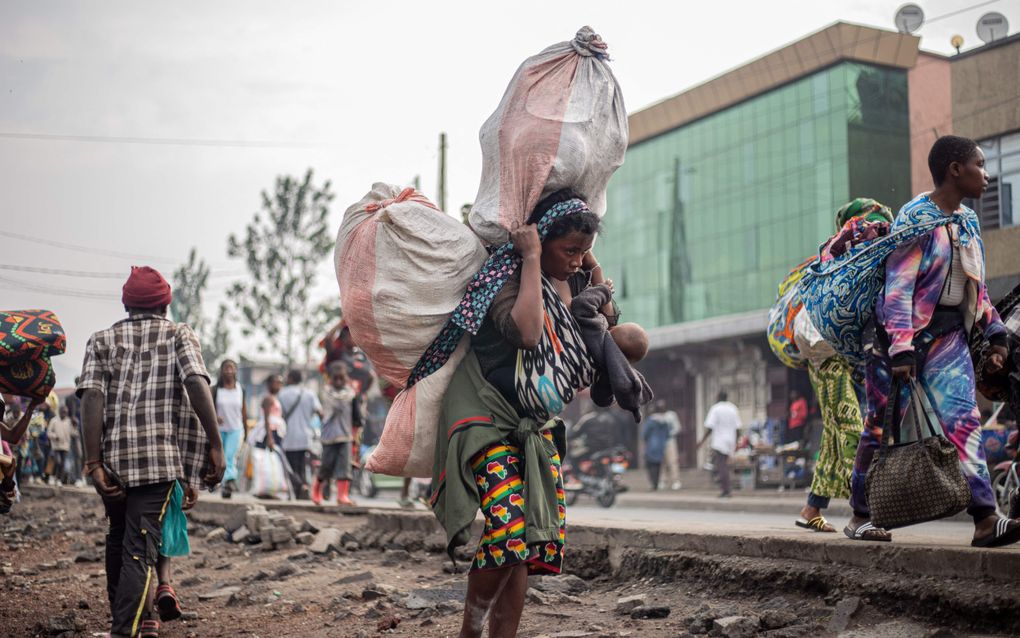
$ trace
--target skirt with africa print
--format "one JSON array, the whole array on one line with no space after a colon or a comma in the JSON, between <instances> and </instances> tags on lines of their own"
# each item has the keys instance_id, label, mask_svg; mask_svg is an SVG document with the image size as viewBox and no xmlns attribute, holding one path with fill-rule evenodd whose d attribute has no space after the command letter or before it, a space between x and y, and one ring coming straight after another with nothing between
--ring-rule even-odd
<instances>
[{"instance_id":1,"label":"skirt with africa print","mask_svg":"<svg viewBox=\"0 0 1020 638\"><path fill-rule=\"evenodd\" d=\"M565 498L560 470L561 461L557 453L550 458L556 483L559 523L559 538L558 542L525 543L524 498L521 476L521 455L518 448L502 441L479 453L471 461L485 523L484 530L470 571L504 568L526 562L530 573L561 573L565 532ZM551 432L545 431L543 436L552 441Z\"/></svg>"}]
</instances>

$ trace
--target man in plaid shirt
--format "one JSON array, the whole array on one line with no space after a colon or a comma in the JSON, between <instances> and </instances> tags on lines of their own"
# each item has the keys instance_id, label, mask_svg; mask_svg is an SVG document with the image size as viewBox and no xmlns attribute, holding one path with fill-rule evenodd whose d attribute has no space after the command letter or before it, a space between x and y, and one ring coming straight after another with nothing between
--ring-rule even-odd
<instances>
[{"instance_id":1,"label":"man in plaid shirt","mask_svg":"<svg viewBox=\"0 0 1020 638\"><path fill-rule=\"evenodd\" d=\"M172 297L170 286L158 272L148 267L135 267L124 286L122 298L128 318L92 335L88 343L77 393L82 400L81 415L84 432L86 457L85 470L103 499L109 523L106 545L107 586L112 616L111 637L158 637L159 622L152 617L153 574L162 538L162 522L176 481L197 490L203 483L212 490L221 480L225 465L207 373L197 337L187 325L174 323L165 318Z\"/></svg>"}]
</instances>

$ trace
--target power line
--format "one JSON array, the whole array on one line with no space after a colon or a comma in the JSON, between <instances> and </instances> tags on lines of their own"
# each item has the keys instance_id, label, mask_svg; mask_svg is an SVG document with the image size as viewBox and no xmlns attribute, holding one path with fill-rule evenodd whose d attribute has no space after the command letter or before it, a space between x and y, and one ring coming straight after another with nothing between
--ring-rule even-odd
<instances>
[{"instance_id":1,"label":"power line","mask_svg":"<svg viewBox=\"0 0 1020 638\"><path fill-rule=\"evenodd\" d=\"M0 229L0 235L13 239L74 251L105 256L138 261L145 263L156 263L180 265L182 260L172 259L165 257L154 256L150 254L136 254L77 244L23 234ZM223 276L217 272L216 276Z\"/></svg>"},{"instance_id":2,"label":"power line","mask_svg":"<svg viewBox=\"0 0 1020 638\"><path fill-rule=\"evenodd\" d=\"M94 271L71 271L61 268L48 268L29 265L17 265L10 263L0 263L0 271L14 271L20 273L35 273L41 275L55 275L63 277L81 277L91 279L114 279L121 280L126 277L127 273L102 273ZM245 271L223 271L208 274L210 278L238 277L245 275Z\"/></svg>"},{"instance_id":3,"label":"power line","mask_svg":"<svg viewBox=\"0 0 1020 638\"><path fill-rule=\"evenodd\" d=\"M42 285L32 283L0 276L0 281L20 289L34 292L90 299L105 300L120 300L120 295L113 293L108 293L100 291L92 291Z\"/></svg>"},{"instance_id":4,"label":"power line","mask_svg":"<svg viewBox=\"0 0 1020 638\"><path fill-rule=\"evenodd\" d=\"M1000 1L998 0L987 0L982 2L931 18L926 18L922 24L926 24L973 10L974 9L989 5Z\"/></svg>"},{"instance_id":5,"label":"power line","mask_svg":"<svg viewBox=\"0 0 1020 638\"><path fill-rule=\"evenodd\" d=\"M231 148L299 149L318 148L331 148L340 147L338 142L300 142L261 140L240 140L218 139L144 137L126 136L84 135L33 133L10 132L0 132L0 138L42 141L58 141L152 145Z\"/></svg>"}]
</instances>

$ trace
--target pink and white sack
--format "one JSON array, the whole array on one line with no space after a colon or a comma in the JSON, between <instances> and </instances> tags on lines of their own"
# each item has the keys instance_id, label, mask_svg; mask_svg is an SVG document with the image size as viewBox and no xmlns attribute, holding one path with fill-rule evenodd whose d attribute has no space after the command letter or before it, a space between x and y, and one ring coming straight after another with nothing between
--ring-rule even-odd
<instances>
[{"instance_id":1,"label":"pink and white sack","mask_svg":"<svg viewBox=\"0 0 1020 638\"><path fill-rule=\"evenodd\" d=\"M443 212L416 190L377 182L366 196L346 210L338 235L334 257L343 315L355 343L363 350L379 374L394 385L405 389L408 376L464 295L467 285L487 258L486 250L470 228ZM468 348L466 339L456 353L441 369L398 394L385 423L380 442L367 464L369 471L396 476L430 476L441 402L453 373Z\"/></svg>"},{"instance_id":2,"label":"pink and white sack","mask_svg":"<svg viewBox=\"0 0 1020 638\"><path fill-rule=\"evenodd\" d=\"M529 58L519 67L496 110L481 127L480 138L483 160L481 183L469 217L471 226L485 242L496 245L507 241L508 231L525 222L540 198L564 188L573 188L600 218L606 212L606 187L611 176L623 162L628 142L629 128L622 92L608 64L607 44L588 26L579 30L573 40L556 44Z\"/></svg>"}]
</instances>

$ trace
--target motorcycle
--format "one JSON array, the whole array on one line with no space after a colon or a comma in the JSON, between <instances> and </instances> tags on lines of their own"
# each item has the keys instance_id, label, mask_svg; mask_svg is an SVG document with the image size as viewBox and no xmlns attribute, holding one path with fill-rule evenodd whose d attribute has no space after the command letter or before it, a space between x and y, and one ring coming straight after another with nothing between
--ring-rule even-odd
<instances>
[{"instance_id":1,"label":"motorcycle","mask_svg":"<svg viewBox=\"0 0 1020 638\"><path fill-rule=\"evenodd\" d=\"M565 499L568 506L574 505L582 494L592 496L601 507L608 508L615 504L616 495L627 490L621 479L629 466L628 453L624 447L617 447L601 451L578 461L576 468L571 464L564 464L563 469Z\"/></svg>"},{"instance_id":2,"label":"motorcycle","mask_svg":"<svg viewBox=\"0 0 1020 638\"><path fill-rule=\"evenodd\" d=\"M1001 462L995 465L991 473L991 482L996 501L1000 514L1013 518L1020 516L1020 499L1017 495L1020 490L1020 461L1017 457L1018 438L1020 440L1020 433L1014 430L1009 435L1005 450L1010 459Z\"/></svg>"}]
</instances>

